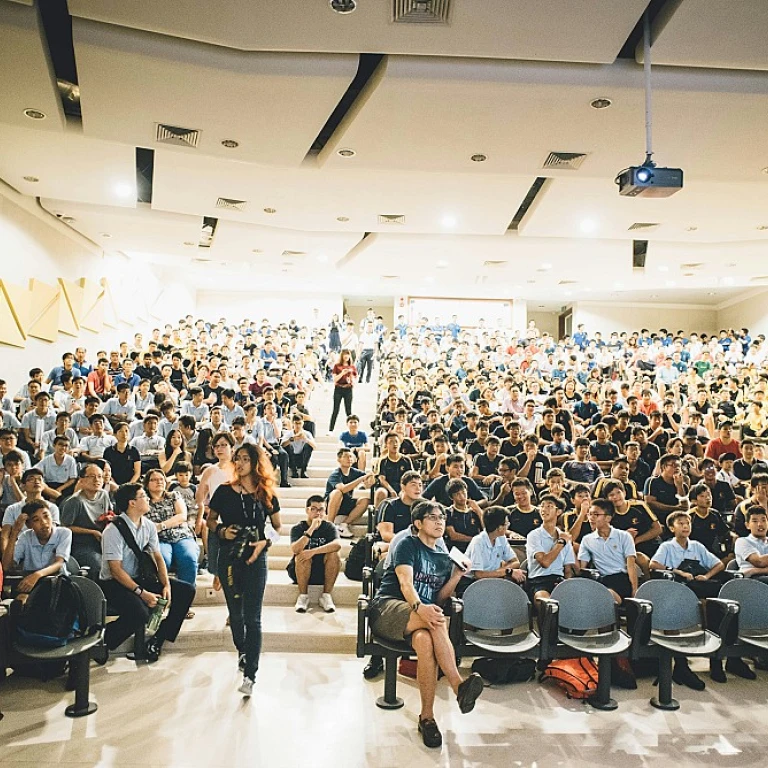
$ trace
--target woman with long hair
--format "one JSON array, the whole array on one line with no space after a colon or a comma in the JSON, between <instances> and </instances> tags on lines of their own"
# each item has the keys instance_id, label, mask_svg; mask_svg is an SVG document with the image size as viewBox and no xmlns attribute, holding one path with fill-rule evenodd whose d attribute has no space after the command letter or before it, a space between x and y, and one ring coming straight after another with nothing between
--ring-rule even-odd
<instances>
[{"instance_id":1,"label":"woman with long hair","mask_svg":"<svg viewBox=\"0 0 768 768\"><path fill-rule=\"evenodd\" d=\"M173 567L179 580L194 585L196 581L199 550L195 537L187 524L187 512L186 507L180 495L172 491L168 491L168 482L165 473L160 469L151 469L145 474L143 484L149 499L149 510L145 516L155 524L160 544L160 550L169 571ZM187 618L193 617L188 614Z\"/></svg>"},{"instance_id":2,"label":"woman with long hair","mask_svg":"<svg viewBox=\"0 0 768 768\"><path fill-rule=\"evenodd\" d=\"M350 350L342 348L337 362L332 369L332 377L334 385L333 400L333 409L330 421L329 431L333 432L342 400L343 400L347 418L352 412L352 405L353 387L358 375L357 369L353 362Z\"/></svg>"},{"instance_id":3,"label":"woman with long hair","mask_svg":"<svg viewBox=\"0 0 768 768\"><path fill-rule=\"evenodd\" d=\"M268 517L275 531L279 531L281 525L278 500L275 494L275 477L271 462L264 451L256 445L246 443L236 450L234 455L235 479L219 486L210 501L208 523L211 534L217 538L220 546L218 563L219 573L227 603L233 639L239 655L238 666L243 673L243 682L237 690L247 697L251 695L260 657L262 641L261 612L268 571L266 551L271 543L266 534L266 522Z\"/></svg>"},{"instance_id":4,"label":"woman with long hair","mask_svg":"<svg viewBox=\"0 0 768 768\"><path fill-rule=\"evenodd\" d=\"M175 476L178 464L183 463L192 464L192 458L186 449L186 444L183 436L178 429L173 429L166 437L165 445L158 457L160 468L168 478Z\"/></svg>"},{"instance_id":5,"label":"woman with long hair","mask_svg":"<svg viewBox=\"0 0 768 768\"><path fill-rule=\"evenodd\" d=\"M328 339L330 351L337 352L341 350L340 325L338 315L334 314L330 322Z\"/></svg>"}]
</instances>

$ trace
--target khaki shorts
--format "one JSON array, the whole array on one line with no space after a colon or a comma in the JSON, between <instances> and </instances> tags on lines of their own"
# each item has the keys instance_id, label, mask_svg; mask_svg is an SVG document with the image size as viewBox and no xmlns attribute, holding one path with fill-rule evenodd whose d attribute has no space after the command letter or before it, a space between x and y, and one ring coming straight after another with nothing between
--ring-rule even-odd
<instances>
[{"instance_id":1,"label":"khaki shorts","mask_svg":"<svg viewBox=\"0 0 768 768\"><path fill-rule=\"evenodd\" d=\"M410 642L410 635L406 636L406 628L412 612L410 605L405 601L392 598L379 600L373 599L370 608L370 625L374 634L394 642Z\"/></svg>"}]
</instances>

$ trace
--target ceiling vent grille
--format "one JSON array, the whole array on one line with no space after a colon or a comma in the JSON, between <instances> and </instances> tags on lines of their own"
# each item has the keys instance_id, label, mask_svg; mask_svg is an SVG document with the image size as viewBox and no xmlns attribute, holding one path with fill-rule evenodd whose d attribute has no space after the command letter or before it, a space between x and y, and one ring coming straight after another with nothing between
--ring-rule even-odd
<instances>
[{"instance_id":1,"label":"ceiling vent grille","mask_svg":"<svg viewBox=\"0 0 768 768\"><path fill-rule=\"evenodd\" d=\"M290 250L284 250L281 254L281 258L288 259L292 259L301 258L306 256L306 252Z\"/></svg>"},{"instance_id":2,"label":"ceiling vent grille","mask_svg":"<svg viewBox=\"0 0 768 768\"><path fill-rule=\"evenodd\" d=\"M198 263L209 263L213 260L212 259L206 258L195 258L194 257L193 262Z\"/></svg>"},{"instance_id":3,"label":"ceiling vent grille","mask_svg":"<svg viewBox=\"0 0 768 768\"><path fill-rule=\"evenodd\" d=\"M413 23L448 24L451 4L451 0L392 0L392 22L397 23Z\"/></svg>"},{"instance_id":4,"label":"ceiling vent grille","mask_svg":"<svg viewBox=\"0 0 768 768\"><path fill-rule=\"evenodd\" d=\"M588 155L588 153L558 152L550 152L543 164L541 168L560 170L578 170Z\"/></svg>"},{"instance_id":5,"label":"ceiling vent grille","mask_svg":"<svg viewBox=\"0 0 768 768\"><path fill-rule=\"evenodd\" d=\"M400 275L382 275L380 279L385 280L391 281L400 279Z\"/></svg>"},{"instance_id":6,"label":"ceiling vent grille","mask_svg":"<svg viewBox=\"0 0 768 768\"><path fill-rule=\"evenodd\" d=\"M680 269L686 271L698 270L705 266L704 263L698 262L693 262L691 263L684 263L680 265Z\"/></svg>"},{"instance_id":7,"label":"ceiling vent grille","mask_svg":"<svg viewBox=\"0 0 768 768\"><path fill-rule=\"evenodd\" d=\"M391 225L400 225L405 224L405 215L389 214L380 214L378 217L378 221L380 224Z\"/></svg>"},{"instance_id":8,"label":"ceiling vent grille","mask_svg":"<svg viewBox=\"0 0 768 768\"><path fill-rule=\"evenodd\" d=\"M229 210L244 211L247 205L247 201L218 197L216 204L216 208Z\"/></svg>"},{"instance_id":9,"label":"ceiling vent grille","mask_svg":"<svg viewBox=\"0 0 768 768\"><path fill-rule=\"evenodd\" d=\"M629 226L627 231L635 231L655 229L661 225L658 223L636 222Z\"/></svg>"},{"instance_id":10,"label":"ceiling vent grille","mask_svg":"<svg viewBox=\"0 0 768 768\"><path fill-rule=\"evenodd\" d=\"M498 269L504 267L508 264L507 260L487 260L483 262L483 268L494 269Z\"/></svg>"},{"instance_id":11,"label":"ceiling vent grille","mask_svg":"<svg viewBox=\"0 0 768 768\"><path fill-rule=\"evenodd\" d=\"M578 284L578 281L565 279L567 280L562 280L558 282L559 287L560 286L570 286Z\"/></svg>"},{"instance_id":12,"label":"ceiling vent grille","mask_svg":"<svg viewBox=\"0 0 768 768\"><path fill-rule=\"evenodd\" d=\"M201 131L195 129L191 129L163 124L156 124L156 140L158 143L197 148L198 146Z\"/></svg>"}]
</instances>

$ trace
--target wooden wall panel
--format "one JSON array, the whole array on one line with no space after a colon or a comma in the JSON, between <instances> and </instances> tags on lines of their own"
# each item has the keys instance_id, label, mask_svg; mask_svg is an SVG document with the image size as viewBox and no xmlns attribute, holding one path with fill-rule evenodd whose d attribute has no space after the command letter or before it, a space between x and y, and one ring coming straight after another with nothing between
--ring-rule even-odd
<instances>
[{"instance_id":1,"label":"wooden wall panel","mask_svg":"<svg viewBox=\"0 0 768 768\"><path fill-rule=\"evenodd\" d=\"M82 316L84 293L83 288L79 285L60 277L58 281L61 289L61 299L59 305L59 331L67 335L76 336L79 334L80 322Z\"/></svg>"},{"instance_id":2,"label":"wooden wall panel","mask_svg":"<svg viewBox=\"0 0 768 768\"><path fill-rule=\"evenodd\" d=\"M83 278L79 281L83 291L83 313L80 323L83 328L96 332L100 332L103 328L104 314L103 307L104 289L100 283Z\"/></svg>"},{"instance_id":3,"label":"wooden wall panel","mask_svg":"<svg viewBox=\"0 0 768 768\"><path fill-rule=\"evenodd\" d=\"M59 304L62 296L59 285L52 286L33 278L30 282L31 304L28 335L45 341L53 342L57 340L59 321Z\"/></svg>"},{"instance_id":4,"label":"wooden wall panel","mask_svg":"<svg viewBox=\"0 0 768 768\"><path fill-rule=\"evenodd\" d=\"M26 344L25 321L28 307L23 306L26 298L24 290L16 286L12 286L4 281L0 280L0 344L8 345L23 348Z\"/></svg>"},{"instance_id":5,"label":"wooden wall panel","mask_svg":"<svg viewBox=\"0 0 768 768\"><path fill-rule=\"evenodd\" d=\"M121 327L120 317L117 309L109 280L103 277L100 282L104 292L104 297L102 302L103 306L103 322L105 326L113 329L117 329Z\"/></svg>"}]
</instances>

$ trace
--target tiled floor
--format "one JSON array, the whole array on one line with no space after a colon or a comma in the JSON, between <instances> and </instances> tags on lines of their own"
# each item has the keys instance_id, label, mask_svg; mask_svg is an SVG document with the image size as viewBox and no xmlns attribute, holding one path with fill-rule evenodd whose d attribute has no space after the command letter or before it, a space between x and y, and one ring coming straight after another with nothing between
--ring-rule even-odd
<instances>
[{"instance_id":1,"label":"tiled floor","mask_svg":"<svg viewBox=\"0 0 768 768\"><path fill-rule=\"evenodd\" d=\"M442 750L425 750L416 733L418 694L414 682L400 678L399 690L407 705L398 711L381 711L373 704L384 683L365 683L361 676L362 662L348 656L316 654L264 654L253 698L248 702L235 692L238 681L233 653L166 654L157 665L138 667L125 659L115 659L105 668L93 668L92 695L100 707L96 714L78 721L64 718L63 709L73 696L63 692L61 680L44 684L12 677L0 686L0 705L6 716L0 724L0 765L45 767L138 766L247 766L321 768L325 766L498 766L691 766L695 765L736 766L765 765L768 722L768 674L760 673L757 682L731 680L725 685L710 683L702 694L675 688L682 706L678 713L664 713L650 708L651 684L645 679L637 691L615 691L620 709L606 714L564 698L560 691L533 683L486 689L473 714L461 715L446 685L440 683L437 716L446 740Z\"/></svg>"}]
</instances>

